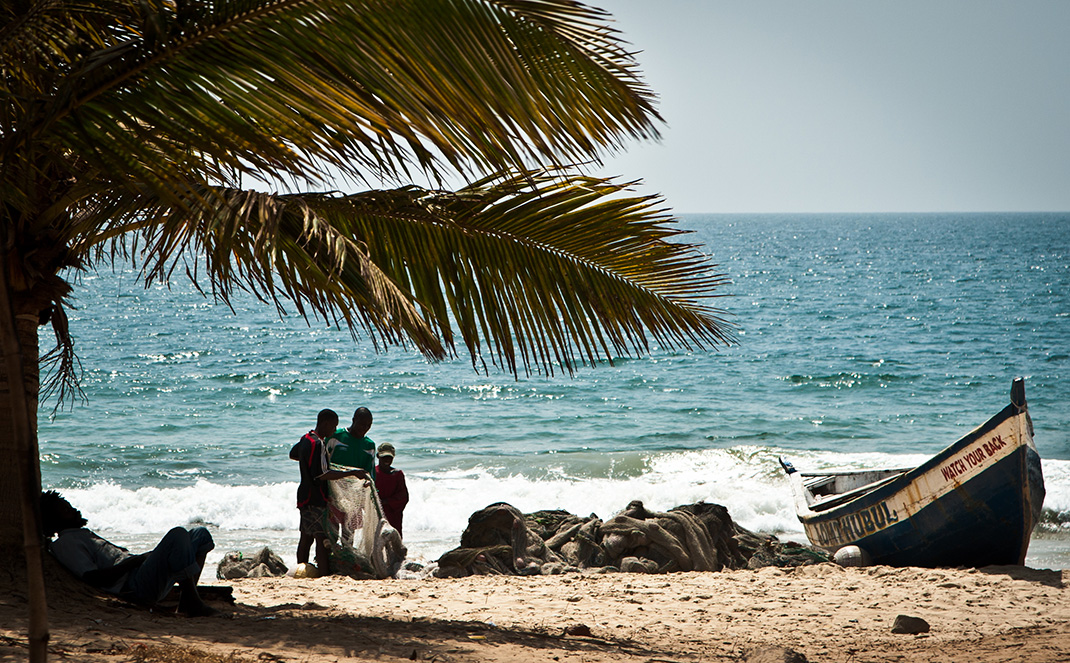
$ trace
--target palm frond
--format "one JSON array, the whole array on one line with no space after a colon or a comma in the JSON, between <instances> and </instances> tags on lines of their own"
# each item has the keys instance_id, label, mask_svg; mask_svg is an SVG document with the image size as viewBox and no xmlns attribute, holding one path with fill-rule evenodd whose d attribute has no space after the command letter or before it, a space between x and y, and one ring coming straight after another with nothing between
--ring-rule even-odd
<instances>
[{"instance_id":1,"label":"palm frond","mask_svg":"<svg viewBox=\"0 0 1070 663\"><path fill-rule=\"evenodd\" d=\"M318 318L349 328L355 337L363 330L378 348L412 343L431 360L445 357L445 349L414 304L370 258L366 247L358 240L341 232L301 195L275 195L254 191L219 188L207 191L178 210L146 193L142 198L112 199L94 211L110 221L104 224L87 217L85 228L94 229L75 245L76 250L87 251L93 246L99 258L136 260L142 255L141 272L147 285L157 281L169 281L178 273L189 277L198 289L229 305L235 290L247 291L262 301L272 303L280 315L286 315L290 304L298 315Z\"/></svg>"},{"instance_id":2,"label":"palm frond","mask_svg":"<svg viewBox=\"0 0 1070 663\"><path fill-rule=\"evenodd\" d=\"M65 403L70 402L77 398L85 402L87 398L80 386L80 378L82 370L81 363L75 352L75 342L70 332L65 302L58 302L49 312L49 318L56 341L56 346L40 357L39 362L42 375L40 401L54 400L54 412Z\"/></svg>"},{"instance_id":3,"label":"palm frond","mask_svg":"<svg viewBox=\"0 0 1070 663\"><path fill-rule=\"evenodd\" d=\"M702 301L718 295L727 281L694 246L678 241L683 233L660 208L659 198L621 196L627 187L608 180L585 177L562 178L559 173L530 172L484 180L457 192L427 191L413 187L345 196L304 197L310 206L336 229L368 246L370 260L425 309L446 344L453 346L456 332L476 363L483 358L512 372L538 370L553 373L556 365L570 372L579 364L649 351L648 334L664 348L708 348L735 342L733 329L722 313Z\"/></svg>"},{"instance_id":4,"label":"palm frond","mask_svg":"<svg viewBox=\"0 0 1070 663\"><path fill-rule=\"evenodd\" d=\"M647 351L652 341L669 348L711 347L733 342L732 327L708 301L726 281L694 246L685 243L657 197L631 197L625 184L577 175L571 164L595 160L632 137L657 137L654 97L639 78L635 60L603 12L571 0L31 0L0 5L0 154L1 231L17 245L19 295L33 311L65 303L53 281L66 268L120 255L138 261L148 283L186 273L201 290L227 303L239 288L286 312L320 318L370 336L377 346L411 343L432 360L464 346L476 364L489 362L513 372L549 371ZM455 192L405 187L354 194L273 194L244 190L246 178L319 187L332 169L358 181L398 184L419 168L435 182L456 173L477 182ZM74 359L60 338L59 374L74 375Z\"/></svg>"},{"instance_id":5,"label":"palm frond","mask_svg":"<svg viewBox=\"0 0 1070 663\"><path fill-rule=\"evenodd\" d=\"M190 150L203 155L219 182L234 181L228 174L318 182L323 162L355 178L398 180L414 165L438 176L444 167L476 173L540 164L557 164L592 160L630 136L655 136L653 96L638 79L634 61L614 32L604 26L602 13L569 0L528 2L485 0L225 0L214 2L141 2L142 14L135 23L112 26L112 44L99 44L57 83L33 126L22 127L26 139L46 136L114 177L164 185L172 179L168 161L181 163Z\"/></svg>"},{"instance_id":6,"label":"palm frond","mask_svg":"<svg viewBox=\"0 0 1070 663\"><path fill-rule=\"evenodd\" d=\"M169 279L180 271L226 302L236 289L248 290L286 315L287 308L366 332L378 345L414 345L430 359L442 358L463 344L476 367L487 361L513 373L572 371L579 365L649 352L651 339L668 349L710 348L734 343L733 325L705 300L720 296L727 280L694 245L686 243L655 197L628 197L626 185L602 179L538 171L486 179L454 193L410 187L353 194L271 194L224 189L204 193L201 206L182 213L162 204L156 211L145 200L129 201L129 215L117 207L114 198L97 212L115 221L109 230L82 239L103 248L107 238L122 238L113 250L149 258L142 268L148 281Z\"/></svg>"}]
</instances>

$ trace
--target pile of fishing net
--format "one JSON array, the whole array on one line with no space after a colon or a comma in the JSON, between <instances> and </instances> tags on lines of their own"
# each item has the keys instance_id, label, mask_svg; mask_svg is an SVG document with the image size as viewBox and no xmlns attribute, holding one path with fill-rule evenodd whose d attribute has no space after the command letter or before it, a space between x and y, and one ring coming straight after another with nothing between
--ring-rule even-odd
<instances>
[{"instance_id":1,"label":"pile of fishing net","mask_svg":"<svg viewBox=\"0 0 1070 663\"><path fill-rule=\"evenodd\" d=\"M327 516L328 545L331 549L332 572L345 574L355 578L386 578L396 576L407 554L399 532L390 525L384 516L375 488L370 481L353 477L328 481L331 502Z\"/></svg>"},{"instance_id":2,"label":"pile of fishing net","mask_svg":"<svg viewBox=\"0 0 1070 663\"><path fill-rule=\"evenodd\" d=\"M441 555L433 572L437 577L461 577L471 575L546 575L583 570L659 573L678 571L712 571L769 566L795 566L830 561L827 553L792 542L781 542L774 536L755 533L736 525L724 506L702 502L676 507L667 512L649 512L640 501L632 501L624 511L604 522L594 515L584 518L559 510L522 514L509 504L496 503L473 514L457 548Z\"/></svg>"}]
</instances>

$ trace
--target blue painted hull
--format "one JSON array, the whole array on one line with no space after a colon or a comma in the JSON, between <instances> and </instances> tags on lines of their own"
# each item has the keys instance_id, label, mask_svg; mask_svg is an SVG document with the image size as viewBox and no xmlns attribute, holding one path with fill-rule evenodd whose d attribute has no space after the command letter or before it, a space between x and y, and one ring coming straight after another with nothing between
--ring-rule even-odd
<instances>
[{"instance_id":1,"label":"blue painted hull","mask_svg":"<svg viewBox=\"0 0 1070 663\"><path fill-rule=\"evenodd\" d=\"M875 564L921 567L1011 565L1024 563L1031 533L1039 517L1044 494L1040 459L1032 442L1032 429L1021 390L1020 404L1011 404L985 424L922 465L840 504L822 508L820 498L811 497L809 506L799 506L799 516L813 544L832 551L846 545L858 545ZM798 505L803 478L819 476L801 474L793 481Z\"/></svg>"},{"instance_id":2,"label":"blue painted hull","mask_svg":"<svg viewBox=\"0 0 1070 663\"><path fill-rule=\"evenodd\" d=\"M875 564L930 567L953 566L978 567L990 565L1023 564L1034 525L1020 479L1029 454L1036 455L1032 449L1021 449L1004 459L976 479L935 501L907 519L878 532L857 539L853 542L867 552Z\"/></svg>"}]
</instances>

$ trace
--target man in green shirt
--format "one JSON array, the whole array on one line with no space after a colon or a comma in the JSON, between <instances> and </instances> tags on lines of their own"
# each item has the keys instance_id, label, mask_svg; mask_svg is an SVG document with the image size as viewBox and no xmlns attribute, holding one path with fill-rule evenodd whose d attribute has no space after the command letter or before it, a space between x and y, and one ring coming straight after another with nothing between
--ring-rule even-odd
<instances>
[{"instance_id":1,"label":"man in green shirt","mask_svg":"<svg viewBox=\"0 0 1070 663\"><path fill-rule=\"evenodd\" d=\"M372 424L372 414L368 408L360 407L355 410L350 427L338 429L327 443L330 463L366 470L370 478L374 483L376 454L376 444L366 435Z\"/></svg>"},{"instance_id":2,"label":"man in green shirt","mask_svg":"<svg viewBox=\"0 0 1070 663\"><path fill-rule=\"evenodd\" d=\"M327 452L330 464L364 470L367 474L367 478L374 487L376 451L376 444L365 435L372 425L372 414L368 408L360 407L355 410L350 428L338 428L326 443ZM344 509L332 503L330 518L333 532L332 539L337 536L337 541L344 547L351 547L353 543L354 529L359 521L350 522Z\"/></svg>"}]
</instances>

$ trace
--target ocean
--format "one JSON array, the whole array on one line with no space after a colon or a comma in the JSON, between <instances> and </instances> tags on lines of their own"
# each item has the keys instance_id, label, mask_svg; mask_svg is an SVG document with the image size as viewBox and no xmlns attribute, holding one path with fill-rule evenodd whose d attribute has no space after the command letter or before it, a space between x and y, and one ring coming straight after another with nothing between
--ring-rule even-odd
<instances>
[{"instance_id":1,"label":"ocean","mask_svg":"<svg viewBox=\"0 0 1070 663\"><path fill-rule=\"evenodd\" d=\"M609 518L636 498L658 511L702 500L724 504L740 525L787 539L804 540L777 457L784 456L801 469L913 466L962 436L1007 405L1012 378L1023 375L1047 486L1044 521L1035 533L1026 564L1040 568L1070 568L1070 214L683 215L680 224L732 281L713 304L730 312L740 344L708 352L670 352L656 347L645 357L624 357L568 375L520 377L475 371L466 356L434 365L404 347L376 354L367 338L354 342L347 331L292 316L280 320L274 309L246 296L235 298L233 310L198 293L183 277L146 290L129 264L78 275L70 324L82 366L85 399L53 412L54 402L41 403L39 428L43 484L68 496L100 534L136 550L148 549L172 525L208 524L218 541L210 563L232 549L252 553L267 544L293 566L297 540L296 465L286 454L325 406L337 410L346 423L357 406L369 407L375 418L369 437L394 444L412 496L404 517L409 559L428 563L456 545L471 513L498 501L526 512L551 508ZM42 352L53 340L42 333Z\"/></svg>"}]
</instances>

